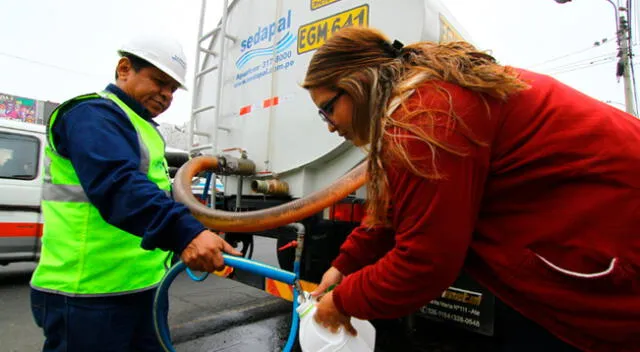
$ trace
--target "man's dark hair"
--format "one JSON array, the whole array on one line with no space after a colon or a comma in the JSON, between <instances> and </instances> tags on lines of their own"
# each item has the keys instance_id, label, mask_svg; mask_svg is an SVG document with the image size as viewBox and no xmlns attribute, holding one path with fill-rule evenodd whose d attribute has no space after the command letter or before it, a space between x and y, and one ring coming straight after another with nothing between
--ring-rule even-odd
<instances>
[{"instance_id":1,"label":"man's dark hair","mask_svg":"<svg viewBox=\"0 0 640 352\"><path fill-rule=\"evenodd\" d=\"M132 67L135 72L139 72L142 69L148 67L153 67L153 65L147 61L139 57L127 52L119 52L121 57L124 57L130 60ZM115 79L117 80L118 79L117 68L115 74Z\"/></svg>"}]
</instances>

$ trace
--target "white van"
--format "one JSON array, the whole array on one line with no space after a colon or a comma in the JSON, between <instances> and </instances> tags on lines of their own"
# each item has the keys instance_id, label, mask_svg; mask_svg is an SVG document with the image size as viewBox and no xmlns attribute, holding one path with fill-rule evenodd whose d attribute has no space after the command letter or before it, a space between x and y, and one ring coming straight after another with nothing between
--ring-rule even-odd
<instances>
[{"instance_id":1,"label":"white van","mask_svg":"<svg viewBox=\"0 0 640 352\"><path fill-rule=\"evenodd\" d=\"M0 265L6 265L12 262L25 261L38 261L40 253L43 219L40 206L42 192L44 172L43 165L46 142L46 126L14 121L0 118ZM188 152L174 148L166 147L166 156L170 167L174 171L189 159ZM216 191L221 192L221 184L219 179L216 183ZM203 180L201 186L197 195L201 195L204 184Z\"/></svg>"},{"instance_id":2,"label":"white van","mask_svg":"<svg viewBox=\"0 0 640 352\"><path fill-rule=\"evenodd\" d=\"M40 250L40 239L42 235L42 219L40 207L44 171L42 167L46 142L46 130L45 126L29 123L0 119L0 266L19 261L38 261Z\"/></svg>"}]
</instances>

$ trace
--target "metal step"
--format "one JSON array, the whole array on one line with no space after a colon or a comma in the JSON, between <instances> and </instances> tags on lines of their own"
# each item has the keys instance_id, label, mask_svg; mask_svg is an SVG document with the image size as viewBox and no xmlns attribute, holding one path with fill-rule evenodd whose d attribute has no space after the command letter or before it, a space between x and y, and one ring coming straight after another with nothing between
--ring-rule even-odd
<instances>
[{"instance_id":1,"label":"metal step","mask_svg":"<svg viewBox=\"0 0 640 352\"><path fill-rule=\"evenodd\" d=\"M196 71L194 74L192 107L191 116L189 124L189 133L188 142L190 147L194 145L196 135L207 138L206 144L212 146L212 151L215 155L217 151L218 130L230 132L230 128L223 126L218 126L218 121L220 117L220 109L217 109L220 105L222 101L223 69L223 60L225 53L226 40L236 43L238 38L226 32L227 20L229 8L229 0L222 0L223 9L222 16L219 25L215 28L205 33L203 28L206 10L206 6L207 0L201 0L201 9L198 36L198 41L195 65ZM201 79L206 75L217 70L217 84L216 99L214 104L204 106L196 107L196 93ZM213 115L215 128L211 131L200 131L196 130L194 121L197 115L203 112L207 111L216 109ZM204 54L203 59L213 58L211 66L200 70L201 54ZM218 40L219 50L212 49L213 40L217 36L222 40ZM210 39L209 45L205 44Z\"/></svg>"}]
</instances>

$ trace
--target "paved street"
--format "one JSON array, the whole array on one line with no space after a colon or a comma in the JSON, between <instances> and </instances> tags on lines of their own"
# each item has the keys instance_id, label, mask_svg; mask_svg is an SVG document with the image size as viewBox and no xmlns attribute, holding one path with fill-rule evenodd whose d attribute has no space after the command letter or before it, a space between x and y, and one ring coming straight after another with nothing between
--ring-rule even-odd
<instances>
[{"instance_id":1,"label":"paved street","mask_svg":"<svg viewBox=\"0 0 640 352\"><path fill-rule=\"evenodd\" d=\"M41 333L33 321L30 308L29 291L28 283L32 272L35 267L35 263L17 263L6 266L0 266L0 350L10 352L22 352L37 351L41 348L43 340Z\"/></svg>"},{"instance_id":2,"label":"paved street","mask_svg":"<svg viewBox=\"0 0 640 352\"><path fill-rule=\"evenodd\" d=\"M241 283L212 275L203 282L194 282L183 274L175 280L169 292L170 300L169 325L176 350L180 352L243 352L247 351L258 352L281 351L285 344L290 327L291 311L290 302L273 297L262 291ZM41 332L34 324L30 310L28 281L36 264L30 263L18 263L0 268L0 352L33 352L41 350L43 340ZM376 351L385 352L405 351L444 352L461 352L488 351L487 339L458 330L420 320L415 321L416 333L407 335L403 320L376 322L377 332ZM257 237L254 259L276 266L275 240Z\"/></svg>"},{"instance_id":3,"label":"paved street","mask_svg":"<svg viewBox=\"0 0 640 352\"><path fill-rule=\"evenodd\" d=\"M174 342L179 351L188 351L211 350L211 346L215 346L215 350L246 351L249 346L251 351L272 351L284 345L273 332L282 331L285 340L289 325L290 303L271 296L260 290L231 280L219 278L212 275L203 282L193 282L185 275L180 275L170 288L170 308L169 321ZM0 268L0 352L31 352L40 350L43 342L42 333L35 325L31 315L29 297L29 282L32 272L35 267L35 263L16 263ZM254 258L272 265L278 265L275 253L275 240L257 237ZM214 334L235 326L241 325L250 323L241 330L242 339L232 337L236 330L232 329L218 335ZM212 335L205 342L201 340L191 341L205 335ZM269 321L252 324L267 318Z\"/></svg>"}]
</instances>

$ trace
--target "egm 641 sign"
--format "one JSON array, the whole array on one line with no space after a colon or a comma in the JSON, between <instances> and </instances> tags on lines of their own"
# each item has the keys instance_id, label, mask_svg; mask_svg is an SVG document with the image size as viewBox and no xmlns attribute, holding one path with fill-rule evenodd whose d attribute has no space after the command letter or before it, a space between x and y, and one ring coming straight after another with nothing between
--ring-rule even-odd
<instances>
[{"instance_id":1,"label":"egm 641 sign","mask_svg":"<svg viewBox=\"0 0 640 352\"><path fill-rule=\"evenodd\" d=\"M369 6L366 4L304 25L299 27L298 32L297 51L299 55L316 49L323 45L335 32L342 28L355 26L364 27L368 26L369 18Z\"/></svg>"}]
</instances>

